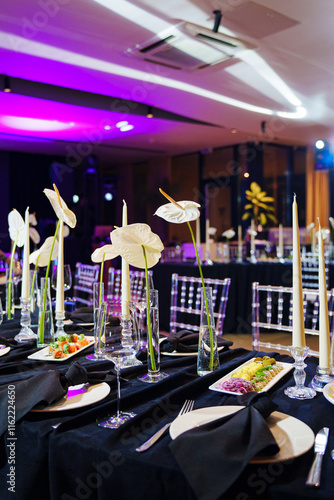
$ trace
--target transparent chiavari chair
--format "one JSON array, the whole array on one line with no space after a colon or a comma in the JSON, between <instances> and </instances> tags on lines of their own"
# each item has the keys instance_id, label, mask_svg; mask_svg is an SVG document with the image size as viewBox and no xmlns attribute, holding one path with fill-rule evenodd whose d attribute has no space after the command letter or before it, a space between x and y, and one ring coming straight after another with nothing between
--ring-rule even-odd
<instances>
[{"instance_id":1,"label":"transparent chiavari chair","mask_svg":"<svg viewBox=\"0 0 334 500\"><path fill-rule=\"evenodd\" d=\"M318 279L319 269L318 254L313 252L301 252L301 264L302 280L302 284L303 288L318 289ZM329 277L329 273L328 262L329 264L328 253L325 257L325 269L327 286L328 288Z\"/></svg>"},{"instance_id":2,"label":"transparent chiavari chair","mask_svg":"<svg viewBox=\"0 0 334 500\"><path fill-rule=\"evenodd\" d=\"M265 329L268 334L270 329L273 332L288 332L292 333L292 310L293 288L289 287L261 285L257 282L252 283L252 345L254 349L264 348L288 351L291 344L291 337L287 345L269 342L264 342L260 340L260 335ZM315 335L319 335L319 290L303 289L303 303L305 323L305 334ZM327 291L330 335L332 336L334 325L334 289ZM309 355L319 356L318 351L310 350Z\"/></svg>"},{"instance_id":3,"label":"transparent chiavari chair","mask_svg":"<svg viewBox=\"0 0 334 500\"><path fill-rule=\"evenodd\" d=\"M181 276L175 273L172 275L171 296L170 323L170 333L174 333L181 329L185 329L195 331L199 331L200 327L201 301L201 293L202 283L201 278ZM224 280L204 278L205 286L212 288L213 304L217 335L222 335L231 278L225 278Z\"/></svg>"},{"instance_id":4,"label":"transparent chiavari chair","mask_svg":"<svg viewBox=\"0 0 334 500\"><path fill-rule=\"evenodd\" d=\"M115 269L111 267L108 271L108 277L107 298L109 302L115 305L121 305L122 287L122 273L121 269ZM139 271L129 270L130 282L130 291L131 299L135 301L142 299L144 294L146 295L146 284L145 271ZM150 283L150 288L153 288L153 271L149 270L148 272Z\"/></svg>"},{"instance_id":5,"label":"transparent chiavari chair","mask_svg":"<svg viewBox=\"0 0 334 500\"><path fill-rule=\"evenodd\" d=\"M100 266L98 265L92 265L84 264L77 262L75 271L73 293L73 298L77 307L89 306L93 306L93 284L98 281Z\"/></svg>"}]
</instances>

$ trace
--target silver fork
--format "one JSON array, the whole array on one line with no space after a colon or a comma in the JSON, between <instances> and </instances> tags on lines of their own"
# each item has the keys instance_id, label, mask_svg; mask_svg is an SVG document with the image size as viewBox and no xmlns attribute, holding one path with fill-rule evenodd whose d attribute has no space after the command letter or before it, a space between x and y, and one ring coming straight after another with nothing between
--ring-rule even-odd
<instances>
[{"instance_id":1,"label":"silver fork","mask_svg":"<svg viewBox=\"0 0 334 500\"><path fill-rule=\"evenodd\" d=\"M170 426L173 422L170 422L166 424L142 445L136 449L137 452L141 452L145 451L151 447L164 433ZM181 415L189 412L192 411L194 405L194 401L192 400L186 400L183 405L179 413L176 418Z\"/></svg>"}]
</instances>

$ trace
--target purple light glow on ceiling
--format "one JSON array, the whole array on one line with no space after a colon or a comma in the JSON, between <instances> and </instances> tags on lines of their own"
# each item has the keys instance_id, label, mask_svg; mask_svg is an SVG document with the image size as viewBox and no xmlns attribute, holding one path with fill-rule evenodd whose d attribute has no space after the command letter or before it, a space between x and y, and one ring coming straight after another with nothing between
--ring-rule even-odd
<instances>
[{"instance_id":1,"label":"purple light glow on ceiling","mask_svg":"<svg viewBox=\"0 0 334 500\"><path fill-rule=\"evenodd\" d=\"M1 119L2 124L12 129L15 129L29 131L53 131L64 130L70 128L74 126L74 122L68 123L63 123L56 120L49 120L34 118L30 118L19 116L2 116Z\"/></svg>"}]
</instances>

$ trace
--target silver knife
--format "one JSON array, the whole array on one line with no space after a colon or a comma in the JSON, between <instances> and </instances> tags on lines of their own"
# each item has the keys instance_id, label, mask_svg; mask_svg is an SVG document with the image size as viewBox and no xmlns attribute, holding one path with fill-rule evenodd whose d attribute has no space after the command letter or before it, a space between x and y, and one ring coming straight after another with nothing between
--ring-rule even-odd
<instances>
[{"instance_id":1,"label":"silver knife","mask_svg":"<svg viewBox=\"0 0 334 500\"><path fill-rule=\"evenodd\" d=\"M314 450L315 454L314 460L309 473L306 483L307 486L311 486L320 487L320 481L322 461L323 455L324 455L328 439L329 429L330 428L324 427L317 434L315 440Z\"/></svg>"}]
</instances>

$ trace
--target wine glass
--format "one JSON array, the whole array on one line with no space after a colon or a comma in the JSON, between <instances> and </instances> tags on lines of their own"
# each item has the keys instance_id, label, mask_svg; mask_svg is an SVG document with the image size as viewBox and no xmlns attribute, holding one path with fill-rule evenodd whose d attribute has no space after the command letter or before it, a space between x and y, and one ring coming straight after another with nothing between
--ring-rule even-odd
<instances>
[{"instance_id":1,"label":"wine glass","mask_svg":"<svg viewBox=\"0 0 334 500\"><path fill-rule=\"evenodd\" d=\"M144 339L146 307L147 307L146 294L146 282L138 279L136 276L132 276L130 280L131 300L129 304L132 314L133 318L133 322L135 327L140 349L146 348L148 340ZM153 279L152 275L149 275L149 288L152 289L154 288L153 283Z\"/></svg>"},{"instance_id":2,"label":"wine glass","mask_svg":"<svg viewBox=\"0 0 334 500\"><path fill-rule=\"evenodd\" d=\"M64 266L64 291L65 291L69 290L72 286L72 276L71 269L70 265L66 264ZM51 284L52 287L55 291L57 288L57 266L54 266L53 268Z\"/></svg>"},{"instance_id":3,"label":"wine glass","mask_svg":"<svg viewBox=\"0 0 334 500\"><path fill-rule=\"evenodd\" d=\"M125 348L121 346L116 347L116 346L105 350L105 357L114 363L115 367L116 374L117 380L117 410L116 414L109 414L103 417L97 419L97 424L102 427L106 428L115 429L120 427L124 423L135 416L136 414L132 412L124 412L120 410L121 393L120 388L120 374L121 368L128 357L134 354L135 350L130 348Z\"/></svg>"}]
</instances>

